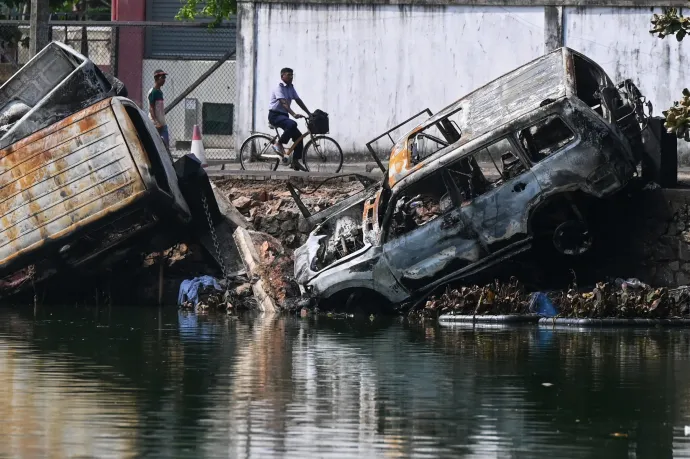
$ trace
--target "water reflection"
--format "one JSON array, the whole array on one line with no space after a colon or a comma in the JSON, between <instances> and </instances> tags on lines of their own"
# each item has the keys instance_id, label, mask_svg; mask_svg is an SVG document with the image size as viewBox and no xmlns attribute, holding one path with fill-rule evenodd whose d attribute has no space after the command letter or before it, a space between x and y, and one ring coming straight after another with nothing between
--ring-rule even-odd
<instances>
[{"instance_id":1,"label":"water reflection","mask_svg":"<svg viewBox=\"0 0 690 459\"><path fill-rule=\"evenodd\" d=\"M683 426L689 423L690 333L682 330L620 331L603 330L594 332L524 328L447 328L406 324L396 319L348 320L199 316L170 309L111 309L54 308L49 310L0 309L0 457L377 457L690 457Z\"/></svg>"}]
</instances>

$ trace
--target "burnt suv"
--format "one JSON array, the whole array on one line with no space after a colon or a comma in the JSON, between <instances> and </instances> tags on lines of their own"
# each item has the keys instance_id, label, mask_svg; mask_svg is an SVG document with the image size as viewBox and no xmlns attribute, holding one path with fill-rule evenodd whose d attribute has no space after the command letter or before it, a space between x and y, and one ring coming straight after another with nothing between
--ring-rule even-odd
<instances>
[{"instance_id":1,"label":"burnt suv","mask_svg":"<svg viewBox=\"0 0 690 459\"><path fill-rule=\"evenodd\" d=\"M545 242L562 255L581 255L593 246L587 211L589 202L610 196L623 188L637 172L637 166L645 153L641 124L645 124L644 99L629 79L616 86L596 63L569 48L561 48L529 63L468 94L408 132L393 147L384 181L317 225L304 245L295 251L295 278L308 295L325 300L357 292L370 293L394 303L403 302L445 283L469 276Z\"/></svg>"}]
</instances>

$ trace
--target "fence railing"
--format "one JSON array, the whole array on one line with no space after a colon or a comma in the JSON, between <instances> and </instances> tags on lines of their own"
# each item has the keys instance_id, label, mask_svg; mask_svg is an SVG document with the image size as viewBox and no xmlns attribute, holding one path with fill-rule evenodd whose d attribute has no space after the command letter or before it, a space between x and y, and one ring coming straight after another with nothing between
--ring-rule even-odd
<instances>
[{"instance_id":1,"label":"fence railing","mask_svg":"<svg viewBox=\"0 0 690 459\"><path fill-rule=\"evenodd\" d=\"M50 38L64 43L88 57L105 72L112 74L125 83L129 97L148 112L147 94L154 84L153 73L160 68L169 74L162 89L167 107L174 101L178 103L166 114L173 154L177 156L188 152L195 123L201 129L208 159L234 159L234 126L237 88L234 51L235 47L235 25L225 25L212 29L198 23L155 22L50 21ZM17 69L29 60L29 22L1 20L0 25L0 82L4 82Z\"/></svg>"}]
</instances>

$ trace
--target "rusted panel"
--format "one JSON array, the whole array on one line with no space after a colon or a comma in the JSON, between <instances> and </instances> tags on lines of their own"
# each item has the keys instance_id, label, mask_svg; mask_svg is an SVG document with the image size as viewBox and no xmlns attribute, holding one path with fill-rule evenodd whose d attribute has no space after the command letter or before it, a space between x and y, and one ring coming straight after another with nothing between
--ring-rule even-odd
<instances>
[{"instance_id":1,"label":"rusted panel","mask_svg":"<svg viewBox=\"0 0 690 459\"><path fill-rule=\"evenodd\" d=\"M93 62L70 47L58 42L51 42L0 87L0 147L5 147L45 127L115 94L116 90Z\"/></svg>"},{"instance_id":2,"label":"rusted panel","mask_svg":"<svg viewBox=\"0 0 690 459\"><path fill-rule=\"evenodd\" d=\"M123 208L140 197L147 190L124 140L108 100L104 100L24 139L0 151L0 267L27 251L35 249L47 240L59 237L87 224L105 214Z\"/></svg>"}]
</instances>

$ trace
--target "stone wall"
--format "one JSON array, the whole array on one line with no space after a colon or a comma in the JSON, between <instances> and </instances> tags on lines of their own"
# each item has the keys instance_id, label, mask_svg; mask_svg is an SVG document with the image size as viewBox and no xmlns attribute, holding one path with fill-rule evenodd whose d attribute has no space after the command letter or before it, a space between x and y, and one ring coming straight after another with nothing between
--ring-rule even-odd
<instances>
[{"instance_id":1,"label":"stone wall","mask_svg":"<svg viewBox=\"0 0 690 459\"><path fill-rule=\"evenodd\" d=\"M636 277L645 282L657 286L690 285L690 189L644 189L629 191L622 193L609 203L598 218L606 234L602 251L598 255L602 261L592 269L605 276L624 277Z\"/></svg>"}]
</instances>

